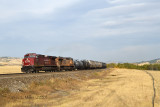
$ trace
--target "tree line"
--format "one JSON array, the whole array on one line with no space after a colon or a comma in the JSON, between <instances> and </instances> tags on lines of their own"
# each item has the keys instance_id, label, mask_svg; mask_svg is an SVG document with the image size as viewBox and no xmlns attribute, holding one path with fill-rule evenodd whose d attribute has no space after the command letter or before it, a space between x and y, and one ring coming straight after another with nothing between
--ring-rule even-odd
<instances>
[{"instance_id":1,"label":"tree line","mask_svg":"<svg viewBox=\"0 0 160 107\"><path fill-rule=\"evenodd\" d=\"M107 68L122 68L133 69L146 70L158 70L156 71L160 70L160 64L151 64L141 65L141 66L137 64L125 63L117 63L119 64L113 63L109 63L111 64L107 64Z\"/></svg>"}]
</instances>

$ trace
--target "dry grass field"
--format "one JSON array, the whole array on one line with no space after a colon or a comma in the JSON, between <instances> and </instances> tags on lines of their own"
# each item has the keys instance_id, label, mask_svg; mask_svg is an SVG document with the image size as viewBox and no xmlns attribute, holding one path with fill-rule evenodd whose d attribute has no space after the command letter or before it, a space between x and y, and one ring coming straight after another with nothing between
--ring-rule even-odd
<instances>
[{"instance_id":1,"label":"dry grass field","mask_svg":"<svg viewBox=\"0 0 160 107\"><path fill-rule=\"evenodd\" d=\"M20 58L6 57L0 57L0 74L16 73L21 73L21 67L22 59Z\"/></svg>"},{"instance_id":2,"label":"dry grass field","mask_svg":"<svg viewBox=\"0 0 160 107\"><path fill-rule=\"evenodd\" d=\"M17 73L22 73L21 70L21 66L0 66L0 74L4 74Z\"/></svg>"},{"instance_id":3,"label":"dry grass field","mask_svg":"<svg viewBox=\"0 0 160 107\"><path fill-rule=\"evenodd\" d=\"M80 81L74 80L64 80L59 82L54 80L50 80L50 82L45 83L41 83L41 85L37 85L37 83L31 84L31 87L35 87L30 89L33 94L33 97L32 95L27 97L28 98L21 97L15 101L11 102L6 105L6 107L10 106L11 107L26 107L33 106L39 107L43 106L58 107L152 107L152 101L153 91L152 80L150 76L148 74L141 70L118 69L113 69L109 74L105 72L109 72L107 70L102 72L94 73L91 77L83 79L82 77ZM160 73L159 71L147 71L149 72L153 75L155 79L156 97L155 103L155 107L160 107ZM36 89L39 92L35 92ZM53 88L52 86L54 86L54 90Z\"/></svg>"},{"instance_id":4,"label":"dry grass field","mask_svg":"<svg viewBox=\"0 0 160 107\"><path fill-rule=\"evenodd\" d=\"M85 85L77 92L71 92L70 96L65 97L58 101L56 99L52 99L51 102L54 101L53 105L59 107L70 107L68 106L77 107L125 107L152 107L152 94L153 96L152 82L150 78L147 74L142 71L135 70L119 69L115 69L112 73L104 78L100 79L94 79L87 81Z\"/></svg>"}]
</instances>

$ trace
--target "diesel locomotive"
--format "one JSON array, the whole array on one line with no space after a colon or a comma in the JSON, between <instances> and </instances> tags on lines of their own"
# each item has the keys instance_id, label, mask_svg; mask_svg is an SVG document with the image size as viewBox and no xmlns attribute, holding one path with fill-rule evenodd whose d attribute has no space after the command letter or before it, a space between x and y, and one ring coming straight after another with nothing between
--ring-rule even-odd
<instances>
[{"instance_id":1,"label":"diesel locomotive","mask_svg":"<svg viewBox=\"0 0 160 107\"><path fill-rule=\"evenodd\" d=\"M41 71L49 72L60 71L64 70L67 71L77 70L90 69L97 69L106 68L106 63L98 62L99 61L85 60L80 61L78 60L73 60L73 58L67 57L48 56L34 53L29 53L23 56L25 57L22 60L22 66L21 71L27 73L35 73Z\"/></svg>"}]
</instances>

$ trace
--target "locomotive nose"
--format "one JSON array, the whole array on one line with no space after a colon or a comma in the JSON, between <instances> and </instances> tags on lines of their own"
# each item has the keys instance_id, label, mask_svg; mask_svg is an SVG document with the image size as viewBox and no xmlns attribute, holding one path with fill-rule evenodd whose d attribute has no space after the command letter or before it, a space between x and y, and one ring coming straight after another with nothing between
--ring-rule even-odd
<instances>
[{"instance_id":1,"label":"locomotive nose","mask_svg":"<svg viewBox=\"0 0 160 107\"><path fill-rule=\"evenodd\" d=\"M26 66L30 66L34 64L34 59L32 58L24 58L23 61L23 65Z\"/></svg>"},{"instance_id":2,"label":"locomotive nose","mask_svg":"<svg viewBox=\"0 0 160 107\"><path fill-rule=\"evenodd\" d=\"M26 58L28 59L25 59L25 63L30 63L30 59Z\"/></svg>"}]
</instances>

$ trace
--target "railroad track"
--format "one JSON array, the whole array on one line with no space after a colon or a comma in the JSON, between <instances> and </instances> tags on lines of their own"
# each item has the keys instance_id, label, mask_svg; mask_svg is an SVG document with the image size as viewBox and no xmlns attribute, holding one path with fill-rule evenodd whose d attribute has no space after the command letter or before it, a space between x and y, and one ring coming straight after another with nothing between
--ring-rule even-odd
<instances>
[{"instance_id":1,"label":"railroad track","mask_svg":"<svg viewBox=\"0 0 160 107\"><path fill-rule=\"evenodd\" d=\"M37 76L51 75L61 74L68 73L75 73L75 72L75 71L62 71L64 72L46 72L32 73L19 73L5 74L0 74L0 79L8 78L19 77L24 77ZM79 72L81 71L76 71L76 72Z\"/></svg>"},{"instance_id":2,"label":"railroad track","mask_svg":"<svg viewBox=\"0 0 160 107\"><path fill-rule=\"evenodd\" d=\"M84 70L70 71L66 71L52 72L46 72L32 73L18 73L4 74L0 74L0 79L9 78L20 77L24 77L37 76L53 75L55 75L62 74L62 75L67 73L71 74L72 73L84 72L88 71L88 72L92 71L95 72L100 71L105 69L93 69L91 70Z\"/></svg>"}]
</instances>

